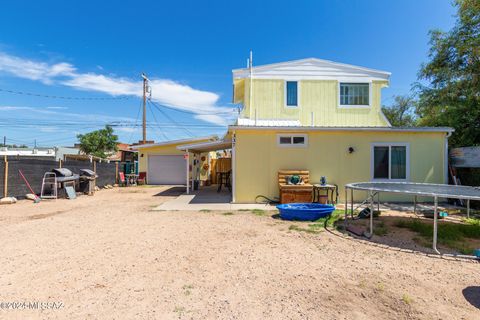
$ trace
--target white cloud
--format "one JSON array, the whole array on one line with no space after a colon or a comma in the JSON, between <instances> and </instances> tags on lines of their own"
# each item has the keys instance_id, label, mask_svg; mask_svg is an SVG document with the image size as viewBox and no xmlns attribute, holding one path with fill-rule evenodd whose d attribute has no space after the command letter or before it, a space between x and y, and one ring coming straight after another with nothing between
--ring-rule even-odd
<instances>
[{"instance_id":1,"label":"white cloud","mask_svg":"<svg viewBox=\"0 0 480 320\"><path fill-rule=\"evenodd\" d=\"M128 78L94 73L79 73L73 65L63 62L52 64L25 59L0 52L0 72L4 72L17 77L40 81L46 84L60 84L80 90L100 92L114 96L125 95L142 96L142 81L133 80ZM151 99L156 102L177 109L193 113L195 118L207 122L223 125L227 125L236 116L232 111L230 115L231 108L226 108L218 105L219 95L212 92L196 89L184 84L168 79L158 79L152 78L150 82L152 94Z\"/></svg>"},{"instance_id":2,"label":"white cloud","mask_svg":"<svg viewBox=\"0 0 480 320\"><path fill-rule=\"evenodd\" d=\"M0 71L22 78L40 81L46 84L51 84L54 78L60 76L67 76L72 75L75 69L71 64L65 62L54 64L50 64L43 62L39 62L21 58L0 52Z\"/></svg>"}]
</instances>

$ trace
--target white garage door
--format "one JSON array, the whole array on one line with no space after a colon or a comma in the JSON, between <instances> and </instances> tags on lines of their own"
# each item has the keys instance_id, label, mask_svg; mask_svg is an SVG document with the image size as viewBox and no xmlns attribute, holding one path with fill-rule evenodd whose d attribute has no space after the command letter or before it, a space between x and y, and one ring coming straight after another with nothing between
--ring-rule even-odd
<instances>
[{"instance_id":1,"label":"white garage door","mask_svg":"<svg viewBox=\"0 0 480 320\"><path fill-rule=\"evenodd\" d=\"M168 185L185 184L186 176L186 165L185 160L182 155L149 155L148 158L148 169L147 178L148 184L162 184Z\"/></svg>"}]
</instances>

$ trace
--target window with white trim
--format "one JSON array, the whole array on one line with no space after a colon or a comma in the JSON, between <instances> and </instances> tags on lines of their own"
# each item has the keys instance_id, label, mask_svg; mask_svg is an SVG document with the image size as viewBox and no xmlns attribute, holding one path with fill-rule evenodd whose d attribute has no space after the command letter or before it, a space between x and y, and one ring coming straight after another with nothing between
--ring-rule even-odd
<instances>
[{"instance_id":1,"label":"window with white trim","mask_svg":"<svg viewBox=\"0 0 480 320\"><path fill-rule=\"evenodd\" d=\"M370 87L369 83L340 83L339 87L340 89L340 106L370 106Z\"/></svg>"},{"instance_id":2,"label":"window with white trim","mask_svg":"<svg viewBox=\"0 0 480 320\"><path fill-rule=\"evenodd\" d=\"M386 143L372 144L372 157L371 161L372 177L373 180L409 180L409 148L408 144L392 143L393 144Z\"/></svg>"},{"instance_id":3,"label":"window with white trim","mask_svg":"<svg viewBox=\"0 0 480 320\"><path fill-rule=\"evenodd\" d=\"M286 81L285 84L285 94L286 106L292 108L298 107L298 82L296 81Z\"/></svg>"},{"instance_id":4,"label":"window with white trim","mask_svg":"<svg viewBox=\"0 0 480 320\"><path fill-rule=\"evenodd\" d=\"M281 147L303 147L307 145L308 141L307 135L303 134L291 134L293 135L287 134L281 134L277 136L277 144Z\"/></svg>"}]
</instances>

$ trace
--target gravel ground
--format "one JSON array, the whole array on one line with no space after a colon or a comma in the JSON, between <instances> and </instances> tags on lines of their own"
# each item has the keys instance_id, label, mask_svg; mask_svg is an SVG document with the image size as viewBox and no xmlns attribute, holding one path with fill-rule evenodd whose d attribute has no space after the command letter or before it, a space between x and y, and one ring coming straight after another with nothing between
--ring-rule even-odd
<instances>
[{"instance_id":1,"label":"gravel ground","mask_svg":"<svg viewBox=\"0 0 480 320\"><path fill-rule=\"evenodd\" d=\"M292 223L244 212L184 212L150 211L156 206L170 198L158 195L163 187L139 187L102 190L92 197L83 196L75 200L44 201L38 204L25 201L12 205L0 207L0 241L2 245L0 283L0 319L31 319L41 318L80 319L340 319L480 319L480 265L474 262L449 260L386 248L366 242L342 237L336 233L324 232L313 234L289 230ZM46 309L12 309L7 302L37 302L51 303Z\"/></svg>"}]
</instances>

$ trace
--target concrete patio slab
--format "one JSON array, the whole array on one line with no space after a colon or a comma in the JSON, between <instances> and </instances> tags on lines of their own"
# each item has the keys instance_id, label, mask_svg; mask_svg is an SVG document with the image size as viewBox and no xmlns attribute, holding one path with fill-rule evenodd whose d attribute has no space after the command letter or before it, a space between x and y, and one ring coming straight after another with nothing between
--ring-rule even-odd
<instances>
[{"instance_id":1,"label":"concrete patio slab","mask_svg":"<svg viewBox=\"0 0 480 320\"><path fill-rule=\"evenodd\" d=\"M245 204L231 203L231 194L228 190L224 190L217 192L216 186L211 186L207 187L200 187L200 190L193 191L189 194L183 193L177 196L173 199L165 202L152 210L164 211L166 210L171 211L175 210L180 211L198 211L202 210L223 211L248 210L258 209L265 210L276 210L275 205L263 204Z\"/></svg>"}]
</instances>

